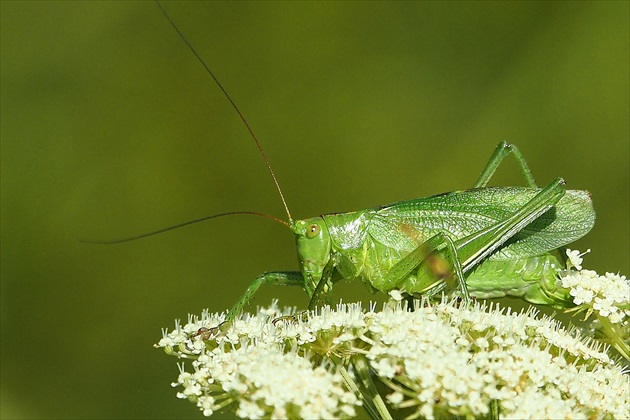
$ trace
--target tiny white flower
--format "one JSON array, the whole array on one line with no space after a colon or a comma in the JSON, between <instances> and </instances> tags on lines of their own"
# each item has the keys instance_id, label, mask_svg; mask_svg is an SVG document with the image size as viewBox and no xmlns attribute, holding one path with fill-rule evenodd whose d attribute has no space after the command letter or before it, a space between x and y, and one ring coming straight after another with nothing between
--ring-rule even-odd
<instances>
[{"instance_id":1,"label":"tiny white flower","mask_svg":"<svg viewBox=\"0 0 630 420\"><path fill-rule=\"evenodd\" d=\"M601 316L606 317L612 312L612 302L607 299L603 298L596 297L593 305L593 309L595 309ZM615 313L616 311L617 307L616 309L615 307Z\"/></svg>"},{"instance_id":2,"label":"tiny white flower","mask_svg":"<svg viewBox=\"0 0 630 420\"><path fill-rule=\"evenodd\" d=\"M257 403L253 401L249 401L245 400L240 403L238 409L236 413L239 417L243 418L258 419L263 417L266 411L259 407Z\"/></svg>"},{"instance_id":3,"label":"tiny white flower","mask_svg":"<svg viewBox=\"0 0 630 420\"><path fill-rule=\"evenodd\" d=\"M566 250L566 254L569 260L567 263L567 268L574 267L578 270L582 270L582 265L583 260L582 256L587 253L591 252L591 249L587 249L584 253L580 253L579 250L572 250L568 248Z\"/></svg>"},{"instance_id":4,"label":"tiny white flower","mask_svg":"<svg viewBox=\"0 0 630 420\"><path fill-rule=\"evenodd\" d=\"M389 293L390 297L396 301L400 302L401 300L402 302L403 296L399 289L392 289Z\"/></svg>"},{"instance_id":5,"label":"tiny white flower","mask_svg":"<svg viewBox=\"0 0 630 420\"><path fill-rule=\"evenodd\" d=\"M577 287L571 289L570 292L571 296L574 296L573 302L577 305L581 305L583 303L589 303L593 300L594 292L585 288L578 284Z\"/></svg>"},{"instance_id":6,"label":"tiny white flower","mask_svg":"<svg viewBox=\"0 0 630 420\"><path fill-rule=\"evenodd\" d=\"M400 392L395 392L388 395L387 396L388 401L393 404L396 405L400 404L404 399L404 395Z\"/></svg>"},{"instance_id":7,"label":"tiny white flower","mask_svg":"<svg viewBox=\"0 0 630 420\"><path fill-rule=\"evenodd\" d=\"M214 412L213 408L214 410L215 401L213 397L209 396L205 395L207 396L202 396L198 398L198 400L197 404L204 416L211 416Z\"/></svg>"},{"instance_id":8,"label":"tiny white flower","mask_svg":"<svg viewBox=\"0 0 630 420\"><path fill-rule=\"evenodd\" d=\"M609 315L608 318L613 324L621 323L621 322L624 318L624 314L621 312L614 312Z\"/></svg>"}]
</instances>

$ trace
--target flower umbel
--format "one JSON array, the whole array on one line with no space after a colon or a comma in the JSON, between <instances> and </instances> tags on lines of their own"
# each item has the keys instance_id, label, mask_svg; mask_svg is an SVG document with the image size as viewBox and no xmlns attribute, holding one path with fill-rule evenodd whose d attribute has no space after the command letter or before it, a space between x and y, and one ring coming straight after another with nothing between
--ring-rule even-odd
<instances>
[{"instance_id":1,"label":"flower umbel","mask_svg":"<svg viewBox=\"0 0 630 420\"><path fill-rule=\"evenodd\" d=\"M226 330L207 340L192 335L201 328L212 328L222 322L222 315L205 313L200 317L191 317L186 325L167 333L157 346L178 357L192 359L192 371L182 368L178 379L173 385L179 388L178 397L193 401L206 416L228 407L241 418L343 418L356 416L361 404L372 417L393 417L430 418L450 416L487 417L496 405L501 416L513 418L630 417L630 391L626 371L607 355L607 347L574 331L568 332L550 318L537 318L534 310L516 313L491 305L464 305L451 300L434 303L415 301L415 311L409 311L400 302L387 305L378 313L373 306L364 311L360 304L340 304L335 309L325 307L304 316L294 316L294 310L280 311L275 305L238 319ZM282 316L282 322L272 322Z\"/></svg>"},{"instance_id":2,"label":"flower umbel","mask_svg":"<svg viewBox=\"0 0 630 420\"><path fill-rule=\"evenodd\" d=\"M576 306L567 312L584 313L584 321L594 314L593 330L607 337L606 341L612 345L621 355L630 361L630 346L628 342L630 335L630 281L624 276L618 274L606 273L602 276L591 270L581 269L582 256L588 252L582 253L578 251L567 249L569 260L568 267L574 266L578 271L569 269L561 278L561 285L564 289L568 289Z\"/></svg>"}]
</instances>

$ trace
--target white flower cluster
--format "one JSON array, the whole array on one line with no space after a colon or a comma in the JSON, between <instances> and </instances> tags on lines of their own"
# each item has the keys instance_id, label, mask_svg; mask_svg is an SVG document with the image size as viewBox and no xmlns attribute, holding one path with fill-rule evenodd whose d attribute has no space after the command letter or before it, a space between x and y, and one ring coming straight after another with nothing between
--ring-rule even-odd
<instances>
[{"instance_id":1,"label":"white flower cluster","mask_svg":"<svg viewBox=\"0 0 630 420\"><path fill-rule=\"evenodd\" d=\"M277 346L258 346L254 343L247 343L242 346L228 350L219 346L212 351L203 353L193 364L194 372L189 373L182 370L177 381L172 386L181 386L185 389L176 395L180 398L187 398L197 403L204 415L209 416L215 411L230 405L236 405L236 413L239 417L255 419L267 417L278 418L326 418L353 417L358 400L354 394L344 390L341 375L333 373L321 366L313 367L309 360L293 352L284 352Z\"/></svg>"},{"instance_id":2,"label":"white flower cluster","mask_svg":"<svg viewBox=\"0 0 630 420\"><path fill-rule=\"evenodd\" d=\"M190 317L188 324L164 335L157 346L174 355L194 359L192 372L182 371L174 386L182 386L178 396L192 400L206 415L230 407L239 417L324 418L353 417L357 406L379 407L374 401L385 398L390 406L381 409L395 411L394 417L404 416L433 418L460 415L468 417L487 417L491 406L497 404L502 417L516 418L529 417L543 418L600 417L630 418L630 388L627 374L607 354L603 346L565 331L552 319L536 319L533 311L517 314L482 305L460 306L452 300L433 305L416 301L416 311L404 310L399 302L386 306L381 312L364 311L359 304L339 305L336 310L326 307L314 313L296 315L292 310L281 312L275 306L237 319L227 328L211 337L195 333L218 326L224 319L221 315L204 313L200 318ZM385 395L375 395L371 377L387 386Z\"/></svg>"},{"instance_id":3,"label":"white flower cluster","mask_svg":"<svg viewBox=\"0 0 630 420\"><path fill-rule=\"evenodd\" d=\"M440 418L449 414L475 418L488 416L492 399L498 401L502 418L546 418L599 417L609 415L616 418L629 417L630 391L628 378L601 350L568 334L550 319L535 319L532 313L520 314L479 311L480 307L456 308L446 303L437 307L411 312L386 310L374 315L374 323L379 333L379 340L367 353L377 374L394 392L386 396L391 404L400 408L416 407L415 415L425 418ZM589 367L586 361L591 358L599 362Z\"/></svg>"},{"instance_id":4,"label":"white flower cluster","mask_svg":"<svg viewBox=\"0 0 630 420\"><path fill-rule=\"evenodd\" d=\"M607 318L609 322L616 324L627 322L627 318L630 317L630 280L620 274L607 273L602 276L591 270L583 270L581 265L583 260L582 256L591 251L589 248L584 254L576 250L567 249L566 254L568 258L567 266L568 270L561 277L561 285L569 291L577 308L570 310L577 312L586 312L587 319L593 312L600 318ZM572 270L572 266L579 271Z\"/></svg>"},{"instance_id":5,"label":"white flower cluster","mask_svg":"<svg viewBox=\"0 0 630 420\"><path fill-rule=\"evenodd\" d=\"M562 287L569 289L574 303L578 306L589 307L591 312L595 312L598 316L607 318L613 323L620 323L630 316L630 281L624 276L618 274L608 273L602 276L591 270L583 270L579 271L570 271L567 275L562 278Z\"/></svg>"},{"instance_id":6,"label":"white flower cluster","mask_svg":"<svg viewBox=\"0 0 630 420\"><path fill-rule=\"evenodd\" d=\"M560 277L559 285L567 291L575 307L566 310L567 312L580 313L585 313L584 320L595 314L591 322L592 333L606 337L605 341L611 344L626 360L630 360L630 281L624 276L618 274L608 273L602 276L591 270L582 269L582 256L588 253L590 249L583 253L576 250L567 249L566 254L568 258L567 269L559 273Z\"/></svg>"},{"instance_id":7,"label":"white flower cluster","mask_svg":"<svg viewBox=\"0 0 630 420\"><path fill-rule=\"evenodd\" d=\"M177 321L176 328L171 333L163 332L163 337L156 346L164 348L167 353L183 358L193 358L193 373L186 372L182 363L178 379L172 386L180 386L184 389L177 393L177 397L195 402L205 416L209 416L218 411L231 407L240 418L347 418L356 416L355 407L362 404L356 395L346 389L342 377L324 364L316 366L304 354L299 355L296 348L291 351L285 351L281 340L274 340L273 335L278 331L271 322L278 316L289 315L290 311L282 313L273 305L270 309L261 309L256 316L245 316L235 321L231 328L215 340L205 342L198 337L192 338L206 325L217 326L223 322L224 314L210 314L205 310L201 317L190 317L183 329Z\"/></svg>"}]
</instances>

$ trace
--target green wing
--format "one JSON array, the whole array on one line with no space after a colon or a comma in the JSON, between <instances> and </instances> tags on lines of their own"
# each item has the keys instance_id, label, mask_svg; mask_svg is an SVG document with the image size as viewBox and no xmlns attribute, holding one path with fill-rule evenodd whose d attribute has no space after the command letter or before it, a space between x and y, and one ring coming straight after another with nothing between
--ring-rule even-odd
<instances>
[{"instance_id":1,"label":"green wing","mask_svg":"<svg viewBox=\"0 0 630 420\"><path fill-rule=\"evenodd\" d=\"M410 251L440 231L445 232L455 241L488 227L502 220L532 199L540 190L535 188L517 187L492 187L453 192L414 200L405 201L382 207L371 213L367 224L368 233L374 240L394 249ZM589 193L585 191L568 190L557 204L510 239L497 251L488 258L492 260L509 260L540 255L572 242L585 235L594 225L595 215Z\"/></svg>"}]
</instances>

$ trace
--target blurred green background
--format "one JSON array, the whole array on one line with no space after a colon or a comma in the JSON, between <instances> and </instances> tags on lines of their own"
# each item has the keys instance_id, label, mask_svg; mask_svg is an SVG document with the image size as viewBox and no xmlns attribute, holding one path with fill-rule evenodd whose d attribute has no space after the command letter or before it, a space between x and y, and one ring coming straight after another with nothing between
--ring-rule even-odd
<instances>
[{"instance_id":1,"label":"blurred green background","mask_svg":"<svg viewBox=\"0 0 630 420\"><path fill-rule=\"evenodd\" d=\"M206 307L218 312L229 307L255 276L265 271L297 268L292 234L277 224L249 217L215 220L136 242L109 246L82 244L79 239L113 239L133 235L213 213L236 210L253 210L286 217L262 160L235 112L152 2L1 2L1 38L2 348L2 418L148 418L201 417L193 405L176 399L170 383L177 375L176 361L150 346L162 336L159 329ZM575 247L593 249L584 264L599 271L629 273L629 169L628 2L336 3L165 2L171 16L217 74L260 138L296 218L358 209L470 187L500 139L519 145L540 184L562 175L571 188L590 190L599 217L594 230ZM306 298L299 289L275 288L262 290L255 303L267 304L276 296L285 304L306 306ZM515 164L509 162L494 181L500 185L524 185ZM352 284L336 297L365 296L362 285Z\"/></svg>"}]
</instances>

